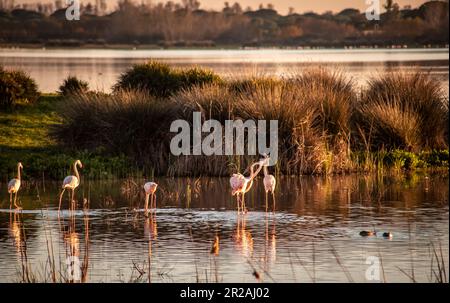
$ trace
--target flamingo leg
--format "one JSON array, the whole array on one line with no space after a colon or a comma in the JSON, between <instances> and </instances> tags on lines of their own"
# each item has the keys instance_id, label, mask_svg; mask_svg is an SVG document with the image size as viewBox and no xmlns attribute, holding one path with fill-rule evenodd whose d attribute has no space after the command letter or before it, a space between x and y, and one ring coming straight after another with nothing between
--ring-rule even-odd
<instances>
[{"instance_id":1,"label":"flamingo leg","mask_svg":"<svg viewBox=\"0 0 450 303\"><path fill-rule=\"evenodd\" d=\"M155 210L156 212L156 197L155 193L152 194L153 198L153 205L154 203L153 207Z\"/></svg>"},{"instance_id":2,"label":"flamingo leg","mask_svg":"<svg viewBox=\"0 0 450 303\"><path fill-rule=\"evenodd\" d=\"M275 212L275 205L276 205L274 192L272 191L273 206L273 212Z\"/></svg>"},{"instance_id":3,"label":"flamingo leg","mask_svg":"<svg viewBox=\"0 0 450 303\"><path fill-rule=\"evenodd\" d=\"M146 194L145 203L145 205L144 207L146 214L148 210L149 197L149 194Z\"/></svg>"},{"instance_id":4,"label":"flamingo leg","mask_svg":"<svg viewBox=\"0 0 450 303\"><path fill-rule=\"evenodd\" d=\"M18 192L17 191L14 195L14 207L15 205L16 209L20 209L21 207L17 205L17 196Z\"/></svg>"},{"instance_id":5,"label":"flamingo leg","mask_svg":"<svg viewBox=\"0 0 450 303\"><path fill-rule=\"evenodd\" d=\"M12 209L12 190L10 193L10 209Z\"/></svg>"},{"instance_id":6,"label":"flamingo leg","mask_svg":"<svg viewBox=\"0 0 450 303\"><path fill-rule=\"evenodd\" d=\"M265 194L265 210L267 213L268 209L268 191L266 191Z\"/></svg>"},{"instance_id":7,"label":"flamingo leg","mask_svg":"<svg viewBox=\"0 0 450 303\"><path fill-rule=\"evenodd\" d=\"M77 206L77 201L74 199L76 198L75 193L75 189L73 189L72 195L73 205L73 209L75 210Z\"/></svg>"},{"instance_id":8,"label":"flamingo leg","mask_svg":"<svg viewBox=\"0 0 450 303\"><path fill-rule=\"evenodd\" d=\"M61 206L62 198L65 191L65 188L63 188L62 192L61 192L59 201L59 205L58 212L60 210Z\"/></svg>"},{"instance_id":9,"label":"flamingo leg","mask_svg":"<svg viewBox=\"0 0 450 303\"><path fill-rule=\"evenodd\" d=\"M73 189L72 189L69 195L70 197L69 196L70 200L70 208L73 212L74 208L73 203Z\"/></svg>"},{"instance_id":10,"label":"flamingo leg","mask_svg":"<svg viewBox=\"0 0 450 303\"><path fill-rule=\"evenodd\" d=\"M239 193L236 193L237 207L238 215L240 211L240 204Z\"/></svg>"},{"instance_id":11,"label":"flamingo leg","mask_svg":"<svg viewBox=\"0 0 450 303\"><path fill-rule=\"evenodd\" d=\"M242 210L243 214L244 214L246 210L245 203L245 193L242 193Z\"/></svg>"}]
</instances>

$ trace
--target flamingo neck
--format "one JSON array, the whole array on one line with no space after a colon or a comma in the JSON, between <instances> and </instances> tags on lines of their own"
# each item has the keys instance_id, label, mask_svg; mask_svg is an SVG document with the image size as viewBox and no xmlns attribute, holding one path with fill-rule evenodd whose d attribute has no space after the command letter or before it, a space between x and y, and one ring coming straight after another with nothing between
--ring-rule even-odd
<instances>
[{"instance_id":1,"label":"flamingo neck","mask_svg":"<svg viewBox=\"0 0 450 303\"><path fill-rule=\"evenodd\" d=\"M263 171L265 176L269 175L268 174L268 170L267 166L263 166Z\"/></svg>"},{"instance_id":2,"label":"flamingo neck","mask_svg":"<svg viewBox=\"0 0 450 303\"><path fill-rule=\"evenodd\" d=\"M250 168L250 176L248 178L249 181L251 181L255 178L262 168L261 164L258 162L253 164L252 164ZM255 172L254 167L257 165L259 165L258 169Z\"/></svg>"},{"instance_id":3,"label":"flamingo neck","mask_svg":"<svg viewBox=\"0 0 450 303\"><path fill-rule=\"evenodd\" d=\"M246 193L250 190L253 184L253 178L249 180L249 182L246 187L245 192Z\"/></svg>"},{"instance_id":4,"label":"flamingo neck","mask_svg":"<svg viewBox=\"0 0 450 303\"><path fill-rule=\"evenodd\" d=\"M79 181L80 179L79 174L77 168L77 162L75 162L74 165L74 170L75 176L76 176Z\"/></svg>"},{"instance_id":5,"label":"flamingo neck","mask_svg":"<svg viewBox=\"0 0 450 303\"><path fill-rule=\"evenodd\" d=\"M21 179L20 166L21 165L18 165L17 170L17 178L20 182Z\"/></svg>"}]
</instances>

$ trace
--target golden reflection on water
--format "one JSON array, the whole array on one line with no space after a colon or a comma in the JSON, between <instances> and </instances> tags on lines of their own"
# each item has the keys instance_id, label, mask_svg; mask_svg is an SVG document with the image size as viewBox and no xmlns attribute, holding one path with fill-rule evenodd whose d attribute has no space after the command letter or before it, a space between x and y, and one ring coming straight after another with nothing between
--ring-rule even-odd
<instances>
[{"instance_id":1,"label":"golden reflection on water","mask_svg":"<svg viewBox=\"0 0 450 303\"><path fill-rule=\"evenodd\" d=\"M151 283L152 255L153 251L152 250L152 241L156 241L158 233L157 228L156 211L150 211L146 216L145 222L144 225L144 235L147 239L148 245L148 282Z\"/></svg>"},{"instance_id":2,"label":"golden reflection on water","mask_svg":"<svg viewBox=\"0 0 450 303\"><path fill-rule=\"evenodd\" d=\"M246 228L246 215L239 215L238 213L237 218L237 222L235 234L235 241L238 248L241 253L244 257L251 258L253 254L253 238L251 232L251 231Z\"/></svg>"},{"instance_id":3,"label":"golden reflection on water","mask_svg":"<svg viewBox=\"0 0 450 303\"><path fill-rule=\"evenodd\" d=\"M161 268L171 268L174 281L180 281L189 275L189 268L195 261L201 267L205 259L215 263L210 268L218 271L218 281L229 281L244 270L237 264L251 260L264 276L266 271L282 281L293 281L285 268L291 266L296 270L298 257L307 265L311 258L311 242L315 240L323 267L336 265L336 260L328 251L328 241L333 241L340 255L355 260L362 254L381 247L389 281L406 281L397 268L408 268L410 263L409 246L421 257L415 256L416 274L424 281L430 267L426 254L431 241L442 242L445 257L448 253L448 233L441 230L442 226L449 223L441 215L448 211L448 176L411 174L397 175L360 175L325 177L279 177L279 186L276 192L277 212L265 212L265 194L261 178L256 180L248 200L249 214L237 215L232 198L227 192L228 180L219 178L185 179L162 178L157 180L165 190L161 190L157 211L149 213L147 217L133 210L141 197L133 198L131 190L122 194L120 187L104 181L81 184L97 190L90 192L91 210L84 213L69 211L59 220L52 216L52 183L46 183L46 191L40 191L41 204L33 203L33 188L25 186L23 194L24 212L9 212L8 200L2 199L0 203L7 213L0 213L6 227L9 218L7 236L12 244L1 247L0 263L6 266L17 257L21 272L17 277L11 266L0 274L0 281L16 279L32 281L34 276L28 274L30 268L37 272L47 259L44 235L57 234L56 240L49 240L55 247L55 259L62 264L55 272L61 281L77 282L100 281L117 281L116 272L131 270L134 262L145 262L145 273L142 277L150 282L160 281ZM375 228L380 231L392 231L395 236L390 241L379 238L363 239L357 235L362 230ZM79 258L80 279L66 279L66 258ZM318 270L318 280L340 281L336 273ZM220 235L220 254L210 254L213 234ZM187 245L186 225L198 236ZM114 205L105 209L101 202L108 196L115 200ZM95 245L90 245L90 234L95 236ZM184 246L188 251L171 249ZM49 205L49 211L42 210L43 205ZM358 268L355 262L348 267ZM145 246L137 248L144 240ZM102 272L105 268L111 271L107 273ZM406 229L411 221L411 230ZM189 208L185 208L188 200Z\"/></svg>"},{"instance_id":4,"label":"golden reflection on water","mask_svg":"<svg viewBox=\"0 0 450 303\"><path fill-rule=\"evenodd\" d=\"M30 265L28 259L27 252L27 248L26 235L23 220L22 214L20 212L14 211L14 213L10 213L10 219L9 230L13 240L21 270L21 280L25 282L30 282L31 280L29 273L29 269Z\"/></svg>"},{"instance_id":5,"label":"golden reflection on water","mask_svg":"<svg viewBox=\"0 0 450 303\"><path fill-rule=\"evenodd\" d=\"M74 210L70 210L69 218L66 227L64 220L58 216L58 221L63 239L65 251L65 263L67 266L67 282L72 283L84 283L88 281L89 257L89 249L90 245L89 236L89 214L87 210L83 210L83 217L82 221L84 229L84 248L82 261L80 258L81 254L80 241L80 234L77 230L77 218Z\"/></svg>"}]
</instances>

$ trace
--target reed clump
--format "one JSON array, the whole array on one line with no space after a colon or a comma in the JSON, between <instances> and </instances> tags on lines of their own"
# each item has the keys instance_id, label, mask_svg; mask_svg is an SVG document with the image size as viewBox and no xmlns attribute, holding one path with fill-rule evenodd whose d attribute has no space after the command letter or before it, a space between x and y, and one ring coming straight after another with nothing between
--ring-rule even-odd
<instances>
[{"instance_id":1,"label":"reed clump","mask_svg":"<svg viewBox=\"0 0 450 303\"><path fill-rule=\"evenodd\" d=\"M167 64L155 61L149 61L148 63L135 65L120 76L118 81L113 88L115 92L133 89L147 92L151 95L157 97L167 98L181 90L197 85L212 83L221 82L220 77L209 70L194 67L185 69L172 68Z\"/></svg>"},{"instance_id":2,"label":"reed clump","mask_svg":"<svg viewBox=\"0 0 450 303\"><path fill-rule=\"evenodd\" d=\"M364 134L370 137L370 144L372 149L377 149L381 146L387 149L398 148L416 152L426 149L448 149L448 101L438 81L432 79L427 73L419 72L412 73L396 72L374 76L369 81L368 89L364 91L356 107L355 122L364 130Z\"/></svg>"},{"instance_id":3,"label":"reed clump","mask_svg":"<svg viewBox=\"0 0 450 303\"><path fill-rule=\"evenodd\" d=\"M144 86L150 83L157 83L159 78L147 75L145 81L138 77L134 79L132 89L122 89L125 77L118 81L114 94L76 94L61 103L60 114L64 121L52 132L58 142L64 146L76 149L90 149L101 148L109 153L126 155L130 161L147 172L176 176L210 175L215 176L227 175L255 160L253 156L173 156L170 151L170 142L175 134L169 131L172 122L181 118L191 124L193 112L201 112L202 122L211 119L218 120L223 126L226 120L278 120L279 153L277 171L286 174L324 174L376 169L402 162L401 169L411 169L429 166L424 153L448 149L447 133L448 111L448 102L440 88L440 83L424 73L393 73L371 78L368 88L359 93L352 82L342 72L319 68L296 72L285 78L251 77L247 79L224 81L190 81L191 85L182 85L173 90L166 86L160 89L156 85ZM149 65L169 73L165 66L153 62ZM192 70L178 72L182 74L203 74ZM439 159L436 162L448 167L448 161ZM412 154L396 153L395 150L403 150Z\"/></svg>"}]
</instances>

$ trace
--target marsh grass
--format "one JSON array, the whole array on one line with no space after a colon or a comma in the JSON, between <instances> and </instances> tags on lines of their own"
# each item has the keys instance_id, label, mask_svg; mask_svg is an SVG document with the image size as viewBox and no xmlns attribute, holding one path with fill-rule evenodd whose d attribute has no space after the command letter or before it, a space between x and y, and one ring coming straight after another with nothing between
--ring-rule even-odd
<instances>
[{"instance_id":1,"label":"marsh grass","mask_svg":"<svg viewBox=\"0 0 450 303\"><path fill-rule=\"evenodd\" d=\"M448 101L440 88L440 83L425 73L389 73L373 77L362 92L356 90L353 81L338 70L332 70L321 67L292 72L282 77L270 77L266 75L250 75L239 79L231 77L227 80L187 81L188 85L158 96L139 86L142 81L155 81L154 72L139 74L131 91L118 83L113 94L79 92L68 96L44 96L35 104L26 106L14 113L0 113L0 151L0 174L9 176L14 170L14 162L21 161L29 164L25 173L35 177L60 178L66 173L71 161L78 158L87 163L84 173L90 178L167 175L172 176L225 176L237 171L243 171L258 156L173 156L170 151L170 142L175 133L169 132L171 123L179 118L191 123L194 110L202 113L202 122L214 118L223 124L225 120L278 120L279 160L274 172L288 175L383 171L389 169L400 171L438 167L448 168ZM163 74L176 72L169 67L154 62L145 67ZM203 73L199 68L175 70L186 77L195 78Z\"/></svg>"},{"instance_id":2,"label":"marsh grass","mask_svg":"<svg viewBox=\"0 0 450 303\"><path fill-rule=\"evenodd\" d=\"M218 83L222 81L220 77L209 70L194 67L182 69L178 68L173 68L163 62L151 61L147 63L135 65L130 69L120 75L118 82L114 85L113 90L117 92L124 90L138 90L145 91L151 95L157 97L166 98L183 89L198 85L209 83Z\"/></svg>"},{"instance_id":3,"label":"marsh grass","mask_svg":"<svg viewBox=\"0 0 450 303\"><path fill-rule=\"evenodd\" d=\"M448 100L444 99L438 83L422 73L406 74L394 73L372 78L367 89L360 96L355 91L353 82L338 70L334 72L324 68L310 68L299 72L294 72L284 78L263 76L228 80L228 82L214 82L186 87L169 98L156 98L143 91L117 91L112 95L102 95L80 94L65 102L61 110L64 123L53 133L60 143L71 148L103 149L112 154L124 154L149 173L177 176L223 176L247 166L256 157L246 156L172 156L169 149L170 141L174 134L168 132L171 122L178 119L191 121L193 112L201 112L202 120L215 119L222 123L226 120L277 120L279 128L279 161L275 171L282 174L323 174L379 170L389 166L399 170L427 167L415 154L395 153L392 149L399 148L419 152L432 148L447 148L444 123L448 120ZM438 132L428 133L437 128Z\"/></svg>"},{"instance_id":4,"label":"marsh grass","mask_svg":"<svg viewBox=\"0 0 450 303\"><path fill-rule=\"evenodd\" d=\"M448 101L439 82L433 79L426 73L417 71L412 73L399 72L383 74L372 77L369 81L367 90L363 91L361 98L356 108L356 123L362 126L366 131L371 133L373 148L381 145L388 149L393 148L400 148L412 151L419 151L425 149L441 149L448 148Z\"/></svg>"}]
</instances>

